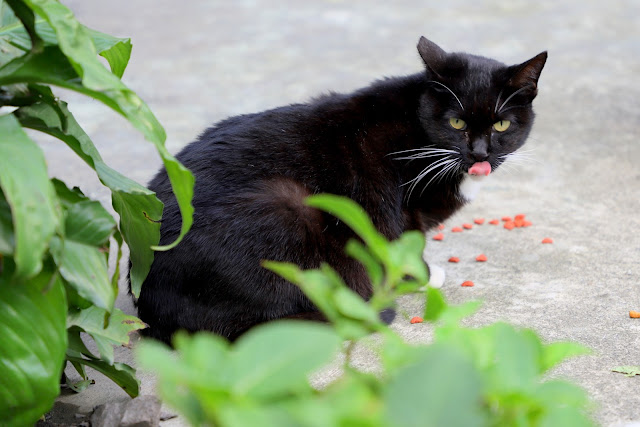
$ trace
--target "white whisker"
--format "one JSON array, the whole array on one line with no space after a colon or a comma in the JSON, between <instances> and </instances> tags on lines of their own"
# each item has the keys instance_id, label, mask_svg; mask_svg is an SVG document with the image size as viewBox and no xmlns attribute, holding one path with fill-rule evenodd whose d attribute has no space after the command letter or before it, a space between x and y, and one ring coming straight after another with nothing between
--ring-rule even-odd
<instances>
[{"instance_id":1,"label":"white whisker","mask_svg":"<svg viewBox=\"0 0 640 427\"><path fill-rule=\"evenodd\" d=\"M455 94L452 90L445 85L439 82L433 80L428 82L433 83L435 83L443 87L449 91L455 98L463 111L464 111L464 108L460 100Z\"/></svg>"},{"instance_id":2,"label":"white whisker","mask_svg":"<svg viewBox=\"0 0 640 427\"><path fill-rule=\"evenodd\" d=\"M418 183L432 171L437 168L445 165L451 162L457 160L449 158L449 159L445 158L438 161L428 166L422 171L416 177L410 181L401 185L402 186L406 185L411 183L408 193L406 195L407 202L411 197L414 190L417 187Z\"/></svg>"},{"instance_id":3,"label":"white whisker","mask_svg":"<svg viewBox=\"0 0 640 427\"><path fill-rule=\"evenodd\" d=\"M524 90L529 88L529 86L525 86L517 90L508 97L507 98L500 107L498 111L498 113L500 113L506 104L516 95L520 92Z\"/></svg>"}]
</instances>

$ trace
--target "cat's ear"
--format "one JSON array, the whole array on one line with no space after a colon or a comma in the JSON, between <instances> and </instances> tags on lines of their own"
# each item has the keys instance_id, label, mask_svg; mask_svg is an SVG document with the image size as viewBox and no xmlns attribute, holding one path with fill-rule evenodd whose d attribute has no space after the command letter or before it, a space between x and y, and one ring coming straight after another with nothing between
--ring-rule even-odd
<instances>
[{"instance_id":1,"label":"cat's ear","mask_svg":"<svg viewBox=\"0 0 640 427\"><path fill-rule=\"evenodd\" d=\"M419 53L425 64L430 71L438 77L441 77L441 71L445 65L447 57L447 53L436 44L422 36L419 41L417 47Z\"/></svg>"},{"instance_id":2,"label":"cat's ear","mask_svg":"<svg viewBox=\"0 0 640 427\"><path fill-rule=\"evenodd\" d=\"M547 59L547 52L544 51L531 59L521 64L510 67L511 76L508 81L508 85L513 87L525 89L534 96L537 92L537 85L539 77Z\"/></svg>"}]
</instances>

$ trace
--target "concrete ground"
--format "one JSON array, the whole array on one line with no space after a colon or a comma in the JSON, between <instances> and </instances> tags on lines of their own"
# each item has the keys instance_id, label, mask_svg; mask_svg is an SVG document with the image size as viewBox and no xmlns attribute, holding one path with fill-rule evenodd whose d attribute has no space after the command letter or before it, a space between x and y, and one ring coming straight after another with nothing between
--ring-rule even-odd
<instances>
[{"instance_id":1,"label":"concrete ground","mask_svg":"<svg viewBox=\"0 0 640 427\"><path fill-rule=\"evenodd\" d=\"M259 0L216 1L118 0L96 2L65 0L83 23L107 33L133 38L134 50L124 81L147 101L167 130L169 150L175 152L196 137L205 127L228 116L306 100L327 90L350 91L383 76L410 74L422 68L415 46L422 34L449 51L463 50L517 64L546 49L550 55L540 81L536 125L527 146L528 158L492 176L476 201L448 222L443 242L429 241L427 252L434 262L448 268L444 291L452 303L481 298L485 305L467 322L474 326L502 320L535 330L547 340L574 340L591 348L594 354L569 360L554 371L554 375L568 378L586 388L595 403L594 418L603 425L640 425L640 377L629 378L610 370L621 365L640 365L640 319L629 319L628 310L640 310L640 171L640 144L635 140L640 133L640 3L634 0L600 1L450 0L446 2L404 0L399 2ZM154 150L128 123L96 101L77 95L64 93L72 109L110 166L145 184L161 163ZM65 145L38 135L49 161L50 172L108 204L108 195L91 172ZM58 414L90 411L92 406L127 395L97 373L95 385L79 395L63 395L57 404ZM525 212L534 226L510 231L486 224L462 233L450 233L450 228L477 217L492 218ZM411 342L429 339L428 325L411 325L400 315L393 326ZM411 317L422 312L417 298L404 297L400 307ZM153 381L143 375L142 393L151 394ZM134 312L125 294L117 302L126 312ZM120 361L132 361L129 349L118 350ZM478 253L486 253L488 261L482 264L473 261ZM474 288L459 287L463 280L474 280ZM445 262L452 255L461 257L459 265ZM554 238L554 245L540 244L543 237ZM360 363L364 368L371 363L363 353ZM329 369L319 384L336 374ZM179 418L162 424L181 424Z\"/></svg>"}]
</instances>

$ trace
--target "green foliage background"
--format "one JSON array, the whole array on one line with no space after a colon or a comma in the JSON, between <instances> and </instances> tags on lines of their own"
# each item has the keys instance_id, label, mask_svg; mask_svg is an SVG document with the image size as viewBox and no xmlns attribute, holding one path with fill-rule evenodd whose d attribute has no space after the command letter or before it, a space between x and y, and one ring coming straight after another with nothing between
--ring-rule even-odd
<instances>
[{"instance_id":1,"label":"green foliage background","mask_svg":"<svg viewBox=\"0 0 640 427\"><path fill-rule=\"evenodd\" d=\"M139 319L126 315L114 307L118 289L119 268L110 276L107 268L109 256L118 267L124 242L130 247L132 291L137 295L153 260L153 250L166 250L177 245L192 223L193 176L165 148L165 132L146 104L120 81L130 57L132 42L83 27L64 5L55 0L0 0L0 106L5 107L0 114L0 311L0 420L11 425L32 425L53 403L60 390L59 384L63 368L68 360L78 371L84 380L70 386L78 392L90 384L84 366L89 366L105 374L133 397L139 392L134 369L114 360L113 345L129 345L129 333L145 326ZM95 98L119 113L139 130L157 149L167 170L183 216L182 232L175 242L165 247L157 247L163 206L152 192L106 165L89 137L78 124L66 103L55 96L49 86L64 87ZM81 191L55 179L49 179L43 152L22 128L29 128L54 136L67 145L94 170L102 183L111 190L113 207L119 216L118 224L101 204L84 196ZM96 355L87 349L81 337L84 332L93 339L100 354ZM98 56L106 58L110 69L105 68Z\"/></svg>"},{"instance_id":2,"label":"green foliage background","mask_svg":"<svg viewBox=\"0 0 640 427\"><path fill-rule=\"evenodd\" d=\"M158 390L161 397L195 425L242 426L523 426L587 426L593 424L588 415L589 403L585 392L575 385L559 380L544 380L545 374L565 358L587 353L585 347L569 342L543 343L533 331L499 323L476 329L461 327L460 320L474 312L480 304L472 302L459 306L449 306L439 290L429 287L422 291L428 280L422 254L425 242L422 233L408 232L390 243L375 228L361 207L349 199L328 195L317 195L308 199L308 204L331 213L354 229L362 241L350 241L346 250L365 265L374 285L374 295L367 303L349 289L330 266L304 271L291 264L265 261L264 266L298 285L328 318L329 324L287 321L276 321L254 328L232 345L220 337L200 332L192 336L178 333L174 338L175 352L156 342L142 342L137 350L140 366L159 374ZM401 294L422 292L426 301L424 317L436 331L430 345L410 345L378 318L379 311L390 306ZM380 372L373 374L360 372L352 366L351 354L355 345L370 345L380 361ZM341 352L343 374L325 389L316 390L309 383L310 374L336 359ZM377 333L376 345L367 337Z\"/></svg>"}]
</instances>

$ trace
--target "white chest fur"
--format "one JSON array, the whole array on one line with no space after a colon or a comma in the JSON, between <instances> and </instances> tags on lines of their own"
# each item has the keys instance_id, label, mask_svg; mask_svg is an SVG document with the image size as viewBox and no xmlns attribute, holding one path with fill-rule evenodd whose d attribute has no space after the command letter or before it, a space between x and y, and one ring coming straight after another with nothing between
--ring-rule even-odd
<instances>
[{"instance_id":1,"label":"white chest fur","mask_svg":"<svg viewBox=\"0 0 640 427\"><path fill-rule=\"evenodd\" d=\"M463 199L467 202L473 201L476 197L481 187L484 183L488 177L483 175L471 175L465 174L465 175L459 187L459 197Z\"/></svg>"}]
</instances>

